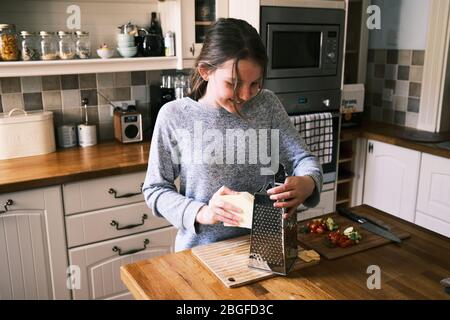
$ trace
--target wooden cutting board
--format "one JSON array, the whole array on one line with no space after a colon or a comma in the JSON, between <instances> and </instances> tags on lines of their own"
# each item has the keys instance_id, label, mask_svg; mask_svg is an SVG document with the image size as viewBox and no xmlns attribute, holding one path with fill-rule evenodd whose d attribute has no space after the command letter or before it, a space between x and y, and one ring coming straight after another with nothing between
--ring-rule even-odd
<instances>
[{"instance_id":1,"label":"wooden cutting board","mask_svg":"<svg viewBox=\"0 0 450 320\"><path fill-rule=\"evenodd\" d=\"M389 240L368 231L362 228L356 223L336 213L324 216L326 217L332 217L335 222L340 226L339 230L343 231L347 227L352 226L361 234L362 240L358 244L345 248L338 247L334 248L327 247L324 243L324 238L328 236L329 231L323 234L319 234L309 233L305 234L299 233L298 238L299 242L303 247L312 249L316 251L327 259L334 259L349 255L393 242ZM388 225L387 226L392 228L389 230L402 240L407 238L411 235L397 226L392 226ZM385 226L386 224L379 220L373 217L368 217L372 220ZM299 226L306 223L307 221L303 222L299 222ZM363 217L365 215L357 213Z\"/></svg>"},{"instance_id":2,"label":"wooden cutting board","mask_svg":"<svg viewBox=\"0 0 450 320\"><path fill-rule=\"evenodd\" d=\"M237 287L257 281L273 277L279 275L266 271L247 267L250 248L250 235L240 237L226 240L206 245L195 247L192 250L193 255L198 259L224 283L229 288ZM318 264L319 261L306 262L298 258L291 271L297 270ZM299 253L304 249L299 248Z\"/></svg>"}]
</instances>

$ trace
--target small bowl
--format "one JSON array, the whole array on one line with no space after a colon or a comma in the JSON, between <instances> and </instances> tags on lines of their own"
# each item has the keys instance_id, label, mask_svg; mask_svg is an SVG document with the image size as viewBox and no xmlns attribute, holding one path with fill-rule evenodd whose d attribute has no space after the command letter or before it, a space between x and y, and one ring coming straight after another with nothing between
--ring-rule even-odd
<instances>
[{"instance_id":1,"label":"small bowl","mask_svg":"<svg viewBox=\"0 0 450 320\"><path fill-rule=\"evenodd\" d=\"M99 49L97 49L97 54L100 58L105 59L111 58L114 54L115 53L115 49L103 48Z\"/></svg>"},{"instance_id":2,"label":"small bowl","mask_svg":"<svg viewBox=\"0 0 450 320\"><path fill-rule=\"evenodd\" d=\"M117 49L121 56L127 58L129 58L135 56L137 52L137 46L133 46L135 47L118 47Z\"/></svg>"}]
</instances>

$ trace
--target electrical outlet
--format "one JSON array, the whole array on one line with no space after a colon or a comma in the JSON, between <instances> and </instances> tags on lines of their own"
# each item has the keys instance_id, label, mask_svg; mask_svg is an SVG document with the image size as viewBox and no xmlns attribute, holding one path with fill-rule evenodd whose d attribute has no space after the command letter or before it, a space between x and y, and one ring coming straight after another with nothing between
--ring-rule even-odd
<instances>
[{"instance_id":1,"label":"electrical outlet","mask_svg":"<svg viewBox=\"0 0 450 320\"><path fill-rule=\"evenodd\" d=\"M111 102L115 107L119 107L123 109L124 110L126 110L129 105L133 105L136 106L136 100L123 100L119 101L111 101ZM110 110L111 116L113 116L114 110L114 109L111 105Z\"/></svg>"}]
</instances>

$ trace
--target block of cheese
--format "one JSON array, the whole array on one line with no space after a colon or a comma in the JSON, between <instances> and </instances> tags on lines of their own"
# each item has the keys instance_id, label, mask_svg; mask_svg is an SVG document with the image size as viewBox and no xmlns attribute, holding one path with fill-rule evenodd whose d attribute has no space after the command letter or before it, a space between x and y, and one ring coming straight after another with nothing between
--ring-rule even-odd
<instances>
[{"instance_id":1,"label":"block of cheese","mask_svg":"<svg viewBox=\"0 0 450 320\"><path fill-rule=\"evenodd\" d=\"M238 226L239 227L247 228L252 229L253 204L254 200L254 196L247 192L240 192L239 194L233 195L220 195L221 199L243 210L243 213L239 214L241 219ZM224 223L224 226L235 226L225 223Z\"/></svg>"}]
</instances>

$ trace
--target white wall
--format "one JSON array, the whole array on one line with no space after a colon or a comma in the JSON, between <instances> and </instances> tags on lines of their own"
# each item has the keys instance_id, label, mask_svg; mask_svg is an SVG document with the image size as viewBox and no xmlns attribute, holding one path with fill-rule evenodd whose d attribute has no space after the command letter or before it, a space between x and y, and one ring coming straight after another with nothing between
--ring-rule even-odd
<instances>
[{"instance_id":1,"label":"white wall","mask_svg":"<svg viewBox=\"0 0 450 320\"><path fill-rule=\"evenodd\" d=\"M425 50L426 46L429 10L431 0L372 0L372 4L380 6L381 12L381 30L370 30L369 35L369 49L393 49L416 50Z\"/></svg>"}]
</instances>

